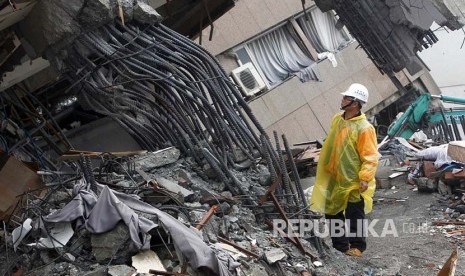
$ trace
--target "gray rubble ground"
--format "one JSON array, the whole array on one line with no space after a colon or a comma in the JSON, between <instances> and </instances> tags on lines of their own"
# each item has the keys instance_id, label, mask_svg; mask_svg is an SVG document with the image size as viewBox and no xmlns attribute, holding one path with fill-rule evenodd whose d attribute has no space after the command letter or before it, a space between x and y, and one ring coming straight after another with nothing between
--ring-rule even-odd
<instances>
[{"instance_id":1,"label":"gray rubble ground","mask_svg":"<svg viewBox=\"0 0 465 276\"><path fill-rule=\"evenodd\" d=\"M453 250L455 242L450 240L436 227L430 225L433 219L443 220L446 218L444 213L448 206L444 202L444 198L436 193L420 193L413 190L413 186L406 184L405 178L400 177L391 180L396 189L385 189L376 191L375 198L386 198L381 202L375 203L373 211L369 216L370 219L379 219L381 223L376 224L374 228L377 233L382 233L385 219L393 219L399 236L395 237L388 235L384 238L369 236L368 241L368 247L361 258L353 258L360 267L372 269L374 275L437 275L439 268L446 262ZM465 260L459 254L456 275L465 275ZM396 201L391 198L403 199L409 197L404 201ZM463 250L465 246L461 243L457 245Z\"/></svg>"}]
</instances>

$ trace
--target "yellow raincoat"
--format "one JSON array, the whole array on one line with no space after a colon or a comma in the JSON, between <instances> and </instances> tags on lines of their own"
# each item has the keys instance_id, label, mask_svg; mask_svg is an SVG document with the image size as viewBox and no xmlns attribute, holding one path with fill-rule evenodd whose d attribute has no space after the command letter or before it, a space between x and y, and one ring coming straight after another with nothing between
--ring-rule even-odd
<instances>
[{"instance_id":1,"label":"yellow raincoat","mask_svg":"<svg viewBox=\"0 0 465 276\"><path fill-rule=\"evenodd\" d=\"M312 195L310 202L310 209L324 214L333 215L345 210L348 202L356 202L360 201L360 195L364 198L365 213L369 213L372 209L373 200L372 199L375 189L375 177L379 156L377 149L377 142L374 128L366 119L365 113L348 120L343 119L343 111L334 116L328 135L323 145L318 162L316 180ZM368 182L368 189L361 194L359 190L361 180Z\"/></svg>"}]
</instances>

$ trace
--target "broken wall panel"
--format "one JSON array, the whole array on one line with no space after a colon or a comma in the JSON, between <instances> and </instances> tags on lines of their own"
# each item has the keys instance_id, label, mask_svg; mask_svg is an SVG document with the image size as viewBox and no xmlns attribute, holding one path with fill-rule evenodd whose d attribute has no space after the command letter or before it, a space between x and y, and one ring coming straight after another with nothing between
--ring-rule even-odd
<instances>
[{"instance_id":1,"label":"broken wall panel","mask_svg":"<svg viewBox=\"0 0 465 276\"><path fill-rule=\"evenodd\" d=\"M36 173L36 172L29 168L20 161L13 157L7 155L7 154L0 152L0 220L8 220L17 205L22 199L21 195L29 191L35 190L42 187L42 182L40 177Z\"/></svg>"}]
</instances>

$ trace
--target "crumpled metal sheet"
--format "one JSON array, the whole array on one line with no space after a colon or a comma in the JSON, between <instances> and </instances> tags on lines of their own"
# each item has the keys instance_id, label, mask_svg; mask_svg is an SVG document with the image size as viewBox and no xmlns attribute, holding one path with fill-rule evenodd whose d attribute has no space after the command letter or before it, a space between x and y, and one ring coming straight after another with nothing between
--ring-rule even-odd
<instances>
[{"instance_id":1,"label":"crumpled metal sheet","mask_svg":"<svg viewBox=\"0 0 465 276\"><path fill-rule=\"evenodd\" d=\"M216 256L216 254L199 236L194 230L190 229L176 219L162 211L144 202L140 201L137 196L125 194L112 190L104 185L98 185L100 193L98 197L92 192L86 182L82 180L75 186L74 193L76 197L62 209L43 218L47 222L58 222L78 220L78 223L92 233L102 233L113 229L119 221L123 221L128 226L131 239L138 249L145 249L149 248L150 236L147 232L151 229L160 225L145 218L139 217L135 211L156 215L159 223L172 237L175 245L187 260L192 268L196 269L203 268L207 268L217 275L236 275L235 271L229 270L226 264Z\"/></svg>"}]
</instances>

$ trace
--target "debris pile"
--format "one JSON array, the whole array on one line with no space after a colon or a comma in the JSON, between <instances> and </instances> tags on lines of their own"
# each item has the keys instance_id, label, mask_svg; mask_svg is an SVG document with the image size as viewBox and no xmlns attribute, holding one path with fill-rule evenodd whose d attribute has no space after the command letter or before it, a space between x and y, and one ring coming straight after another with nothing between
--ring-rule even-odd
<instances>
[{"instance_id":1,"label":"debris pile","mask_svg":"<svg viewBox=\"0 0 465 276\"><path fill-rule=\"evenodd\" d=\"M440 232L457 244L462 245L465 237L465 141L456 141L432 146L433 141L426 139L420 141L406 140L396 136L380 147L380 151L383 155L377 175L377 184L379 188L396 189L390 185L390 180L401 176L405 177L405 183L412 186L412 191L431 193L436 193L437 204L431 204L430 210L435 216L431 224L425 225L425 229L429 229L431 233ZM398 198L394 196L395 201L404 201L409 198ZM389 199L389 196L382 200Z\"/></svg>"},{"instance_id":2,"label":"debris pile","mask_svg":"<svg viewBox=\"0 0 465 276\"><path fill-rule=\"evenodd\" d=\"M285 178L278 170L270 188L272 175L265 164L256 163L248 171L233 171L248 196L234 196L222 181L212 180L207 169L200 165L191 157L181 157L178 149L172 147L156 152L143 152L107 153L71 151L61 157L62 161L76 164L76 171L72 171L67 167L61 171L42 170L37 172L39 183L26 182L29 186L17 195L20 200L10 204L15 210L5 214L1 244L7 251L2 256L2 275L26 273L30 275L93 275L97 273L107 273L111 275L122 275L128 273L149 273L161 275L202 275L206 274L223 275L238 275L239 268L247 275L286 275L287 271L294 274L321 269L320 253L330 250L320 239L310 235L306 239L291 237L287 241L268 226L273 218L310 218L318 217L297 206L296 201L305 206L298 193L275 192ZM287 178L290 191L297 189L296 180ZM283 155L273 150L279 160L284 163ZM250 197L261 204L249 205ZM5 182L1 184L5 187L15 187ZM15 162L22 163L10 157Z\"/></svg>"}]
</instances>

